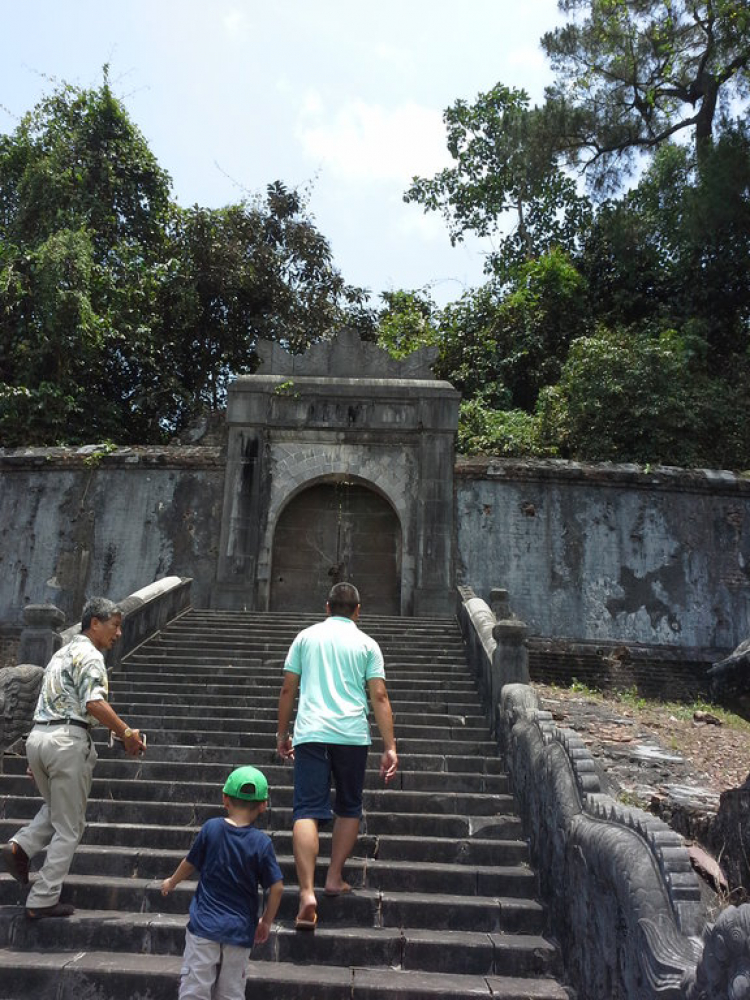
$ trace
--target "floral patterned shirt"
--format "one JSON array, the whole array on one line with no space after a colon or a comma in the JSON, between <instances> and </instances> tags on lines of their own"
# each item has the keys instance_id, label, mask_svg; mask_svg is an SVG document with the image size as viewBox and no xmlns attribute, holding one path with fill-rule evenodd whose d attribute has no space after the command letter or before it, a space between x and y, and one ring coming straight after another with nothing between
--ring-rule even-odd
<instances>
[{"instance_id":1,"label":"floral patterned shirt","mask_svg":"<svg viewBox=\"0 0 750 1000\"><path fill-rule=\"evenodd\" d=\"M33 721L47 721L73 718L91 725L97 724L97 720L86 712L86 705L88 701L108 700L108 678L103 656L86 635L79 634L55 653L46 667Z\"/></svg>"}]
</instances>

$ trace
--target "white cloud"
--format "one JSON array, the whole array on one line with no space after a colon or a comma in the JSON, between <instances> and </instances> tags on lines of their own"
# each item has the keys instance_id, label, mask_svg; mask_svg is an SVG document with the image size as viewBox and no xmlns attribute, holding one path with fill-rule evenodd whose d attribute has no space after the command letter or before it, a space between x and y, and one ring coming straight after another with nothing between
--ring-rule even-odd
<instances>
[{"instance_id":1,"label":"white cloud","mask_svg":"<svg viewBox=\"0 0 750 1000\"><path fill-rule=\"evenodd\" d=\"M230 7L226 13L222 15L222 22L225 29L230 36L234 37L242 33L248 25L248 20L246 11L236 7Z\"/></svg>"},{"instance_id":2,"label":"white cloud","mask_svg":"<svg viewBox=\"0 0 750 1000\"><path fill-rule=\"evenodd\" d=\"M413 70L414 64L414 56L411 51L403 47L386 44L382 44L375 47L374 54L383 65L401 71Z\"/></svg>"},{"instance_id":3,"label":"white cloud","mask_svg":"<svg viewBox=\"0 0 750 1000\"><path fill-rule=\"evenodd\" d=\"M544 54L539 47L532 47L527 45L509 50L504 61L503 72L508 79L513 79L513 85L518 88L524 88L531 96L533 104L543 99L543 90L545 85L550 82L551 76L546 58ZM501 79L505 78L502 74Z\"/></svg>"},{"instance_id":4,"label":"white cloud","mask_svg":"<svg viewBox=\"0 0 750 1000\"><path fill-rule=\"evenodd\" d=\"M297 132L306 156L329 168L340 179L363 181L397 181L406 185L413 175L430 176L451 163L445 144L445 130L440 111L419 106L412 102L390 110L378 105L356 100L345 103L331 116L326 116L322 101L314 94L304 98L303 111Z\"/></svg>"},{"instance_id":5,"label":"white cloud","mask_svg":"<svg viewBox=\"0 0 750 1000\"><path fill-rule=\"evenodd\" d=\"M303 97L301 112L303 116L314 118L324 115L324 105L322 96L318 91L308 90Z\"/></svg>"}]
</instances>

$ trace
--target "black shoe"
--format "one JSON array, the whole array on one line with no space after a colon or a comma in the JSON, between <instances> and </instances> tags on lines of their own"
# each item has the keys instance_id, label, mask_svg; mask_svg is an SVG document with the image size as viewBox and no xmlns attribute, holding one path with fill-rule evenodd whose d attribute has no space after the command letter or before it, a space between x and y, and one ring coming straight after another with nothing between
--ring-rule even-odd
<instances>
[{"instance_id":1,"label":"black shoe","mask_svg":"<svg viewBox=\"0 0 750 1000\"><path fill-rule=\"evenodd\" d=\"M11 841L2 848L2 857L8 871L15 880L24 885L29 884L29 859L24 850L15 841Z\"/></svg>"},{"instance_id":2,"label":"black shoe","mask_svg":"<svg viewBox=\"0 0 750 1000\"><path fill-rule=\"evenodd\" d=\"M26 915L28 919L35 920L52 917L70 917L75 911L75 907L69 904L62 904L58 902L52 906L36 908L26 908Z\"/></svg>"}]
</instances>

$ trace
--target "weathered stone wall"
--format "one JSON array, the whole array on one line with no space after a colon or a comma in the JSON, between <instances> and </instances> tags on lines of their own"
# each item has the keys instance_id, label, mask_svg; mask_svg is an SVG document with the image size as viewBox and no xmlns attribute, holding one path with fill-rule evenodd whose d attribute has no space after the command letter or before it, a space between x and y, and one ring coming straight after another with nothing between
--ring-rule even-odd
<instances>
[{"instance_id":1,"label":"weathered stone wall","mask_svg":"<svg viewBox=\"0 0 750 1000\"><path fill-rule=\"evenodd\" d=\"M224 463L219 447L179 447L167 449L151 448L122 448L109 455L95 448L0 450L0 623L19 624L25 605L51 603L61 608L68 621L76 621L86 598L96 593L118 599L166 576L193 577L193 603L207 607L215 570L224 484Z\"/></svg>"},{"instance_id":2,"label":"weathered stone wall","mask_svg":"<svg viewBox=\"0 0 750 1000\"><path fill-rule=\"evenodd\" d=\"M485 600L494 585L509 591L514 612L527 624L531 635L730 651L750 633L750 482L726 472L657 469L645 472L629 466L584 466L563 461L458 460L456 471L456 522L458 582L470 585Z\"/></svg>"},{"instance_id":3,"label":"weathered stone wall","mask_svg":"<svg viewBox=\"0 0 750 1000\"><path fill-rule=\"evenodd\" d=\"M508 589L514 612L527 623L530 636L633 644L642 643L727 653L750 635L750 483L728 473L657 470L645 472L622 466L582 466L572 463L458 459L455 483L455 542L458 579L486 600L494 586ZM27 603L54 603L75 621L86 596L99 592L118 598L167 575L193 578L193 605L206 607L214 604L227 458L218 446L124 449L106 455L94 449L0 450L0 635L10 641ZM393 477L401 466L394 455Z\"/></svg>"}]
</instances>

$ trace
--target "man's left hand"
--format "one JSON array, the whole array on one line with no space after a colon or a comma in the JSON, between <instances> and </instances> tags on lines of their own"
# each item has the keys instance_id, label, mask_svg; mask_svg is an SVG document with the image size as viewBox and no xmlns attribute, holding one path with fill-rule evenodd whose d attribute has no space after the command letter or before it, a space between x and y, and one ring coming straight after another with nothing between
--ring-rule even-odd
<instances>
[{"instance_id":1,"label":"man's left hand","mask_svg":"<svg viewBox=\"0 0 750 1000\"><path fill-rule=\"evenodd\" d=\"M285 737L277 737L277 752L282 759L289 760L294 760L294 750L292 744L292 737L288 735Z\"/></svg>"},{"instance_id":2,"label":"man's left hand","mask_svg":"<svg viewBox=\"0 0 750 1000\"><path fill-rule=\"evenodd\" d=\"M381 759L380 772L380 776L387 785L396 774L398 766L398 757L395 748L384 751Z\"/></svg>"}]
</instances>

